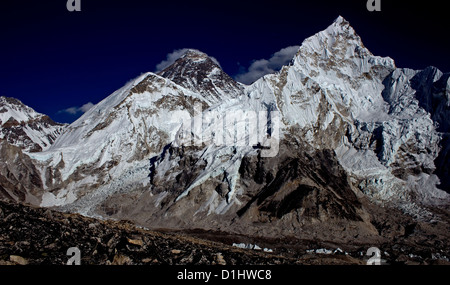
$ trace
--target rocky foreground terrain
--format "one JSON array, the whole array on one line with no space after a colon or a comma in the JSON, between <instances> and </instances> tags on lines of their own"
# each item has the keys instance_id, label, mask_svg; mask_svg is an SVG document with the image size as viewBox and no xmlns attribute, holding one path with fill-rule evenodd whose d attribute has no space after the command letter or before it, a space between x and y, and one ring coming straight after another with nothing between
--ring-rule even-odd
<instances>
[{"instance_id":1,"label":"rocky foreground terrain","mask_svg":"<svg viewBox=\"0 0 450 285\"><path fill-rule=\"evenodd\" d=\"M368 258L365 254L368 248L375 245L343 245L291 238L269 239L230 235L222 233L194 230L187 232L176 232L164 230L151 230L140 228L127 221L96 220L92 218L14 203L0 201L0 265L7 265L46 265L65 265L70 258L67 254L68 248L77 247L81 250L81 265L278 265L323 264L327 265L342 264L347 265L352 264L361 265L366 264ZM396 243L376 245L381 249L383 264L450 264L449 259L450 253L448 243L449 228L445 234L436 232L427 237L421 231L433 232L432 228L421 228L425 225L417 224L405 229L403 236L398 238ZM238 242L245 244L257 244L260 248L269 247L273 252L266 252L262 250L240 248L232 245Z\"/></svg>"}]
</instances>

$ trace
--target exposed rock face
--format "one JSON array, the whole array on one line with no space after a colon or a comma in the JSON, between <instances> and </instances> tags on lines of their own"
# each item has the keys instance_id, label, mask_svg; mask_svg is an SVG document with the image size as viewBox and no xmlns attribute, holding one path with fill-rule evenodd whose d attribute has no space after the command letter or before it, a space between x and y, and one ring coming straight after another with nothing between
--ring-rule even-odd
<instances>
[{"instance_id":1,"label":"exposed rock face","mask_svg":"<svg viewBox=\"0 0 450 285\"><path fill-rule=\"evenodd\" d=\"M362 219L357 213L362 206L347 180L347 176L345 172L339 165L333 151L326 150L310 153L303 151L293 152L293 145L283 145L280 153L276 158L266 159L259 157L244 157L240 168L241 180L249 185L245 192L251 198L238 212L238 216L243 216L253 208L257 208L263 218L274 219L280 219L286 215L296 211L300 220L315 220L324 222L337 217L350 221L361 221Z\"/></svg>"},{"instance_id":2,"label":"exposed rock face","mask_svg":"<svg viewBox=\"0 0 450 285\"><path fill-rule=\"evenodd\" d=\"M0 153L2 158L0 161L0 199L12 200L18 202L26 202L32 204L39 204L42 194L43 184L41 178L40 173L36 168L31 159L18 147L4 142L0 142Z\"/></svg>"},{"instance_id":3,"label":"exposed rock face","mask_svg":"<svg viewBox=\"0 0 450 285\"><path fill-rule=\"evenodd\" d=\"M19 147L28 152L38 152L48 149L59 135L63 132L66 125L53 122L48 116L36 112L31 108L25 105L20 101L18 99L0 96L0 139L6 141L11 144Z\"/></svg>"}]
</instances>

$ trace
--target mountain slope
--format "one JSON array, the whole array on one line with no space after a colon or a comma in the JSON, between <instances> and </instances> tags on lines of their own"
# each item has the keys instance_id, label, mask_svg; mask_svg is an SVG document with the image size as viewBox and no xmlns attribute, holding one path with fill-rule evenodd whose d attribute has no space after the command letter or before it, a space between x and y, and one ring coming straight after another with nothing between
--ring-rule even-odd
<instances>
[{"instance_id":1,"label":"mountain slope","mask_svg":"<svg viewBox=\"0 0 450 285\"><path fill-rule=\"evenodd\" d=\"M138 175L137 179L140 186L148 184L148 168L147 163L150 158L160 152L164 146L173 141L178 130L183 123L188 122L195 113L195 106L205 109L218 102L215 96L207 92L199 93L186 89L170 80L152 73L146 73L131 81L96 105L68 127L66 132L56 140L53 146L47 151L31 155L34 159L38 160L46 189L52 190L44 192L42 206L64 205L75 201L77 196L82 197L92 190L96 191L104 185L109 188L117 184L122 185L124 179L132 173ZM209 57L183 68L183 72L200 70ZM176 77L179 65L178 61L171 66L174 70L171 74ZM214 63L214 71L218 68ZM60 193L55 195L51 193Z\"/></svg>"}]
</instances>

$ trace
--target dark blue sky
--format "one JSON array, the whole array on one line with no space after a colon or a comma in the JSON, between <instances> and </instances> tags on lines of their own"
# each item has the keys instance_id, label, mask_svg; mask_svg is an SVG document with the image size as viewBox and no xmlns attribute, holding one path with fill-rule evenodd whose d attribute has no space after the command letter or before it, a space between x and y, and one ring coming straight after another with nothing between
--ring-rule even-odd
<instances>
[{"instance_id":1,"label":"dark blue sky","mask_svg":"<svg viewBox=\"0 0 450 285\"><path fill-rule=\"evenodd\" d=\"M376 55L392 57L398 66L420 69L433 65L445 72L450 71L449 42L449 18L444 1L428 1L382 0L382 12L367 12L366 0L316 1L287 1L283 0L265 1L193 1L81 0L82 12L67 12L65 0L1 0L0 8L0 95L18 98L39 112L47 114L58 122L71 122L82 114L72 115L58 111L73 107L79 107L88 102L97 103L131 79L143 72L151 71L175 49L196 48L216 58L224 70L233 77L246 68L255 60L266 58L283 48L294 45L300 45L304 39L326 28L339 14L347 19L362 38L365 45Z\"/></svg>"}]
</instances>

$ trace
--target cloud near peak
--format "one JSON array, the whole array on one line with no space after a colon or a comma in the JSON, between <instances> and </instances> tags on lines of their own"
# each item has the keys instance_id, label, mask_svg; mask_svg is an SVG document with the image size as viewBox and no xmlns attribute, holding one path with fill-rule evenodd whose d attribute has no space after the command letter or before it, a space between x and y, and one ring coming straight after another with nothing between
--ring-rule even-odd
<instances>
[{"instance_id":1,"label":"cloud near peak","mask_svg":"<svg viewBox=\"0 0 450 285\"><path fill-rule=\"evenodd\" d=\"M90 110L94 105L92 102L88 102L80 107L72 107L62 110L58 111L58 113L66 113L72 115L76 115L80 113L84 113Z\"/></svg>"},{"instance_id":2,"label":"cloud near peak","mask_svg":"<svg viewBox=\"0 0 450 285\"><path fill-rule=\"evenodd\" d=\"M245 84L250 84L265 75L268 74L274 73L280 70L282 66L286 65L292 60L294 56L297 52L300 46L290 46L280 50L275 53L268 59L264 59L254 60L247 70L236 75L235 80Z\"/></svg>"}]
</instances>

